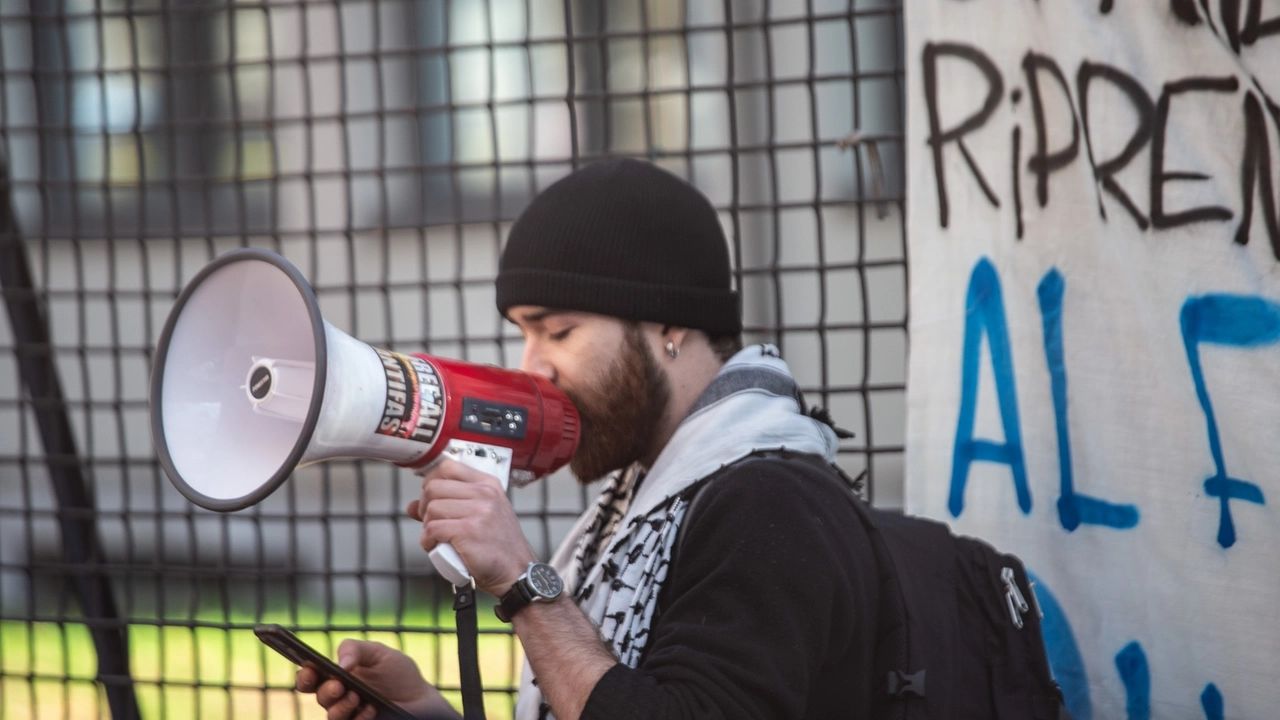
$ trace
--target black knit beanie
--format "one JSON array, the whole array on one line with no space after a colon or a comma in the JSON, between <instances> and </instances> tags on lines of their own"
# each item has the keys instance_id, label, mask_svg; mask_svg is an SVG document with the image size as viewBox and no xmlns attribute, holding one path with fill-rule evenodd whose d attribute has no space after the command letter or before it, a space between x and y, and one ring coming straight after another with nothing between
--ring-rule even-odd
<instances>
[{"instance_id":1,"label":"black knit beanie","mask_svg":"<svg viewBox=\"0 0 1280 720\"><path fill-rule=\"evenodd\" d=\"M497 307L505 315L512 306L529 305L586 312L702 330L711 335L737 335L742 329L738 294L732 288L727 243L715 211L707 199L690 184L650 164L630 159L614 159L592 164L561 179L540 193L519 217L510 231L496 282Z\"/></svg>"}]
</instances>

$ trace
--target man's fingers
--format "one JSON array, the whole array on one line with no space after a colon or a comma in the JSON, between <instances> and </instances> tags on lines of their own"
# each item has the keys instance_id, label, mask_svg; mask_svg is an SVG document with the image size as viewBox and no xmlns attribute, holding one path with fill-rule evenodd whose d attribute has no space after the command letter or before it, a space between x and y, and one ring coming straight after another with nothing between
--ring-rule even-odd
<instances>
[{"instance_id":1,"label":"man's fingers","mask_svg":"<svg viewBox=\"0 0 1280 720\"><path fill-rule=\"evenodd\" d=\"M417 519L424 522L436 510L435 505L443 501L473 499L479 496L478 490L481 486L450 479L435 479L423 484L422 493L417 501Z\"/></svg>"},{"instance_id":2,"label":"man's fingers","mask_svg":"<svg viewBox=\"0 0 1280 720\"><path fill-rule=\"evenodd\" d=\"M355 720L374 720L376 716L377 710L373 705L365 705Z\"/></svg>"},{"instance_id":3,"label":"man's fingers","mask_svg":"<svg viewBox=\"0 0 1280 720\"><path fill-rule=\"evenodd\" d=\"M461 517L476 512L487 512L494 508L510 506L505 493L497 486L470 484L447 480L435 480L424 487L422 496L417 501L416 518L420 521L449 517Z\"/></svg>"},{"instance_id":4,"label":"man's fingers","mask_svg":"<svg viewBox=\"0 0 1280 720\"><path fill-rule=\"evenodd\" d=\"M487 497L497 499L500 495L503 499L507 497L496 480L492 483L482 483L470 482L449 478L438 478L423 483L422 499L429 503L437 500L450 499L462 499L482 497Z\"/></svg>"},{"instance_id":5,"label":"man's fingers","mask_svg":"<svg viewBox=\"0 0 1280 720\"><path fill-rule=\"evenodd\" d=\"M319 680L318 674L310 667L302 666L297 672L295 678L295 686L298 691L306 693L312 693L316 691Z\"/></svg>"},{"instance_id":6,"label":"man's fingers","mask_svg":"<svg viewBox=\"0 0 1280 720\"><path fill-rule=\"evenodd\" d=\"M442 501L461 501L466 500L486 502L506 501L506 494L500 482L493 476L451 459L445 459L432 464L423 475L422 496L410 502L406 509L407 515L416 521L425 522L433 518L448 517L462 517L463 511L456 505L448 503L442 506Z\"/></svg>"},{"instance_id":7,"label":"man's fingers","mask_svg":"<svg viewBox=\"0 0 1280 720\"><path fill-rule=\"evenodd\" d=\"M471 492L455 494L447 490L443 493L424 492L424 497L410 506L410 516L421 522L429 524L441 520L471 518L494 520L499 508L507 504L505 496L498 491L486 489L475 493L473 485ZM483 497L490 493L493 497ZM435 481L434 485L444 481Z\"/></svg>"},{"instance_id":8,"label":"man's fingers","mask_svg":"<svg viewBox=\"0 0 1280 720\"><path fill-rule=\"evenodd\" d=\"M336 655L339 666L348 671L352 671L359 666L371 666L376 664L385 647L381 643L346 638L339 644Z\"/></svg>"},{"instance_id":9,"label":"man's fingers","mask_svg":"<svg viewBox=\"0 0 1280 720\"><path fill-rule=\"evenodd\" d=\"M437 544L444 543L451 543L459 534L469 530L473 519L468 517L459 519L444 519L434 520L424 523L423 532L420 538L420 545L428 552L434 549Z\"/></svg>"},{"instance_id":10,"label":"man's fingers","mask_svg":"<svg viewBox=\"0 0 1280 720\"><path fill-rule=\"evenodd\" d=\"M320 685L316 692L316 698L318 703L323 707L327 709L331 708L342 701L349 692L345 686L339 681L335 679L329 679Z\"/></svg>"},{"instance_id":11,"label":"man's fingers","mask_svg":"<svg viewBox=\"0 0 1280 720\"><path fill-rule=\"evenodd\" d=\"M501 485L497 478L490 474L464 464L451 458L446 457L430 464L419 474L423 479L423 484L439 479L450 479L468 483L491 484Z\"/></svg>"},{"instance_id":12,"label":"man's fingers","mask_svg":"<svg viewBox=\"0 0 1280 720\"><path fill-rule=\"evenodd\" d=\"M438 520L457 519L465 518L484 512L485 506L477 503L473 500L447 499L433 500L427 507L422 521L429 524Z\"/></svg>"},{"instance_id":13,"label":"man's fingers","mask_svg":"<svg viewBox=\"0 0 1280 720\"><path fill-rule=\"evenodd\" d=\"M337 653L337 662L340 667L350 672L356 667L362 664L362 655L364 654L360 645L356 641L349 639L345 639L339 646Z\"/></svg>"},{"instance_id":14,"label":"man's fingers","mask_svg":"<svg viewBox=\"0 0 1280 720\"><path fill-rule=\"evenodd\" d=\"M350 691L334 704L328 707L328 714L329 720L348 720L359 706L360 702L359 696L354 691Z\"/></svg>"}]
</instances>

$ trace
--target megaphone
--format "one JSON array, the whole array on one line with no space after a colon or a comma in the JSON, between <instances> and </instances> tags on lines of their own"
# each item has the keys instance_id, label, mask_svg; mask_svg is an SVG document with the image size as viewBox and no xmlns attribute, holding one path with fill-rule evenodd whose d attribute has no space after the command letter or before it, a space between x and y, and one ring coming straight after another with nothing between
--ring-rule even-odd
<instances>
[{"instance_id":1,"label":"megaphone","mask_svg":"<svg viewBox=\"0 0 1280 720\"><path fill-rule=\"evenodd\" d=\"M152 436L161 466L178 490L195 504L216 511L235 511L256 504L276 490L297 467L335 458L371 458L419 469L445 454L499 478L505 489L511 480L523 485L568 463L579 442L579 416L571 401L544 376L420 354L404 355L368 345L337 329L322 318L314 292L300 272L284 258L264 249L246 248L221 255L199 271L178 297L160 335L151 376L149 402ZM430 553L433 564L446 579L460 587L472 579L455 549L443 543Z\"/></svg>"}]
</instances>

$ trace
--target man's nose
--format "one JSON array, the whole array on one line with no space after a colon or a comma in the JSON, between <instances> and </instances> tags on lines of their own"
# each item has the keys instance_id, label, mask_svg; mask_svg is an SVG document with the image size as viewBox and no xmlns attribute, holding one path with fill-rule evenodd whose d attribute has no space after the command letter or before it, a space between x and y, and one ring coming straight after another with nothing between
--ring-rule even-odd
<instances>
[{"instance_id":1,"label":"man's nose","mask_svg":"<svg viewBox=\"0 0 1280 720\"><path fill-rule=\"evenodd\" d=\"M537 374L547 377L554 383L557 379L553 366L546 359L544 355L540 352L536 341L526 341L520 368L523 372Z\"/></svg>"}]
</instances>

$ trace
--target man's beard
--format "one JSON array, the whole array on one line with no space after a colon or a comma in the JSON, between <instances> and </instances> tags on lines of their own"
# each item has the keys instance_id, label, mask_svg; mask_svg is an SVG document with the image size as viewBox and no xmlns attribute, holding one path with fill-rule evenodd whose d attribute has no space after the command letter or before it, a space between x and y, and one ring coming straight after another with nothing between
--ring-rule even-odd
<instances>
[{"instance_id":1,"label":"man's beard","mask_svg":"<svg viewBox=\"0 0 1280 720\"><path fill-rule=\"evenodd\" d=\"M631 325L627 329L620 353L594 383L575 391L565 390L579 411L582 429L579 447L570 462L570 469L583 485L592 482L612 471L625 467L649 455L671 395L669 380L649 351L642 331L638 325Z\"/></svg>"}]
</instances>

